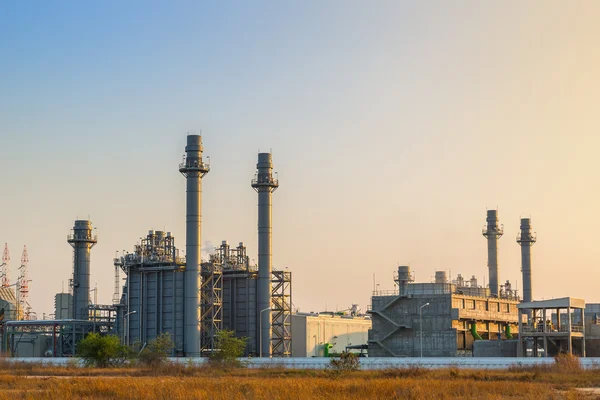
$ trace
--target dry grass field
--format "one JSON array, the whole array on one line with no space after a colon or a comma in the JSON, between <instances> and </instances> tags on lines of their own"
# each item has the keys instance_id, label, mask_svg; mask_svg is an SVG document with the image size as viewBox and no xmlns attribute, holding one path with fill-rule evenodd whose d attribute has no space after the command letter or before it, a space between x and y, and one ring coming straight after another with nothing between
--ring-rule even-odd
<instances>
[{"instance_id":1,"label":"dry grass field","mask_svg":"<svg viewBox=\"0 0 600 400\"><path fill-rule=\"evenodd\" d=\"M278 369L239 369L227 371L207 367L193 368L177 365L168 365L153 369L145 369L132 367L115 369L98 369L75 367L44 367L40 365L0 363L0 399L185 399L452 399L456 398L481 399L563 399L596 398L600 396L580 389L600 387L600 371L583 371L576 365L560 365L542 368L514 368L508 371L480 371L451 369L431 370L415 368L374 371L361 371L338 374L328 371L298 371Z\"/></svg>"}]
</instances>

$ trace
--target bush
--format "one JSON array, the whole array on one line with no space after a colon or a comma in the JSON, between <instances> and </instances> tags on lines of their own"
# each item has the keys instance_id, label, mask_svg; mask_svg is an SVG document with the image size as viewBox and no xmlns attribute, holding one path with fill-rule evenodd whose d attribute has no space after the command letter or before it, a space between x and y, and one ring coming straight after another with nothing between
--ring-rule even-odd
<instances>
[{"instance_id":1,"label":"bush","mask_svg":"<svg viewBox=\"0 0 600 400\"><path fill-rule=\"evenodd\" d=\"M102 336L97 333L90 333L87 337L81 340L77 345L77 355L82 358L86 366L94 366L102 368L114 366L122 366L131 356L131 352L127 347L121 344L118 336L108 335Z\"/></svg>"},{"instance_id":2,"label":"bush","mask_svg":"<svg viewBox=\"0 0 600 400\"><path fill-rule=\"evenodd\" d=\"M236 338L234 335L234 331L230 330L222 330L217 333L216 342L216 350L209 355L211 364L227 368L232 367L242 367L242 363L237 359L242 356L246 347L247 338Z\"/></svg>"},{"instance_id":3,"label":"bush","mask_svg":"<svg viewBox=\"0 0 600 400\"><path fill-rule=\"evenodd\" d=\"M340 372L356 371L360 369L360 363L359 359L356 354L348 352L342 352L339 358L331 358L329 368L335 372L342 373Z\"/></svg>"},{"instance_id":4,"label":"bush","mask_svg":"<svg viewBox=\"0 0 600 400\"><path fill-rule=\"evenodd\" d=\"M554 357L555 363L554 365L556 372L565 373L578 373L582 371L582 367L580 361L578 357L570 354L564 353L560 353Z\"/></svg>"},{"instance_id":5,"label":"bush","mask_svg":"<svg viewBox=\"0 0 600 400\"><path fill-rule=\"evenodd\" d=\"M163 333L148 343L148 345L142 349L138 356L138 361L143 365L151 367L156 367L165 364L169 355L174 347L174 344L169 333Z\"/></svg>"}]
</instances>

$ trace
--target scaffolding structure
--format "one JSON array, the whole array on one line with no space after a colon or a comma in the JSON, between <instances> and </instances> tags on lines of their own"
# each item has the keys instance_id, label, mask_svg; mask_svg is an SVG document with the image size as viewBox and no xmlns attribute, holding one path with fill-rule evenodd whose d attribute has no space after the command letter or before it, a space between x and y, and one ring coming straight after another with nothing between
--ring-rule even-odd
<instances>
[{"instance_id":1,"label":"scaffolding structure","mask_svg":"<svg viewBox=\"0 0 600 400\"><path fill-rule=\"evenodd\" d=\"M224 240L220 247L210 256L209 261L202 264L201 309L201 343L203 356L216 350L215 338L218 332L223 329L233 330L236 336L247 338L246 355L257 355L259 347L259 316L256 295L258 271L256 265L251 265L245 246L241 242L235 249ZM273 270L272 275L272 322L273 326L272 349L273 357L291 357L291 272Z\"/></svg>"},{"instance_id":2,"label":"scaffolding structure","mask_svg":"<svg viewBox=\"0 0 600 400\"><path fill-rule=\"evenodd\" d=\"M272 285L272 303L271 307L272 315L272 353L273 357L291 357L291 288L291 271L285 271L273 270L271 283Z\"/></svg>"},{"instance_id":3,"label":"scaffolding structure","mask_svg":"<svg viewBox=\"0 0 600 400\"><path fill-rule=\"evenodd\" d=\"M201 352L204 354L216 349L216 333L222 329L222 296L223 284L222 265L217 260L202 264L201 272L202 278L200 302L201 312L201 319L200 323L201 333Z\"/></svg>"}]
</instances>

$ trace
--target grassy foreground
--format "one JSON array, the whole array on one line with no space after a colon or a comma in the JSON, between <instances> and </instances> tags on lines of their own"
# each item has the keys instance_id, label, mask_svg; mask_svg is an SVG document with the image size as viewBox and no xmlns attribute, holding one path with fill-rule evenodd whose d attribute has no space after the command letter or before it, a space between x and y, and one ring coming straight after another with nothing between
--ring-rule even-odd
<instances>
[{"instance_id":1,"label":"grassy foreground","mask_svg":"<svg viewBox=\"0 0 600 400\"><path fill-rule=\"evenodd\" d=\"M584 371L576 367L555 366L540 368L514 368L508 371L480 371L451 369L439 370L430 370L414 368L374 371L360 371L338 374L327 371L268 369L257 370L241 369L226 371L206 367L194 368L177 365L169 365L151 369L136 368L100 369L73 367L45 367L40 365L0 363L0 399L192 399L451 399L455 398L480 399L561 399L598 398L598 395L586 394L576 388L600 387L600 370Z\"/></svg>"}]
</instances>

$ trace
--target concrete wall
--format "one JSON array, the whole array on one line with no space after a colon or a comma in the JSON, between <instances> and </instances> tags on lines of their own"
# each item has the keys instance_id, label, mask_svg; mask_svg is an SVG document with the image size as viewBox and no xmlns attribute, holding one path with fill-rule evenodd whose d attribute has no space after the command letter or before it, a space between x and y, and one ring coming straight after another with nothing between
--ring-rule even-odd
<instances>
[{"instance_id":1,"label":"concrete wall","mask_svg":"<svg viewBox=\"0 0 600 400\"><path fill-rule=\"evenodd\" d=\"M517 357L518 340L476 340L473 344L473 357Z\"/></svg>"},{"instance_id":2,"label":"concrete wall","mask_svg":"<svg viewBox=\"0 0 600 400\"><path fill-rule=\"evenodd\" d=\"M439 295L415 295L411 297L385 296L377 296L372 298L372 311L373 327L369 333L369 356L378 357L395 356L416 357L420 355L421 343L419 310L422 305L430 302L430 305L422 308L423 340L422 347L424 356L431 357L444 357L455 356L457 352L457 336L456 331L452 326L452 297L449 293Z\"/></svg>"},{"instance_id":3,"label":"concrete wall","mask_svg":"<svg viewBox=\"0 0 600 400\"><path fill-rule=\"evenodd\" d=\"M312 315L298 314L292 314L292 357L319 357L324 355L324 347L327 343L334 346L328 350L331 353L340 353L344 351L346 346L353 345L367 344L368 336L368 332L371 327L371 320L367 318L338 316L329 314L316 314Z\"/></svg>"}]
</instances>

